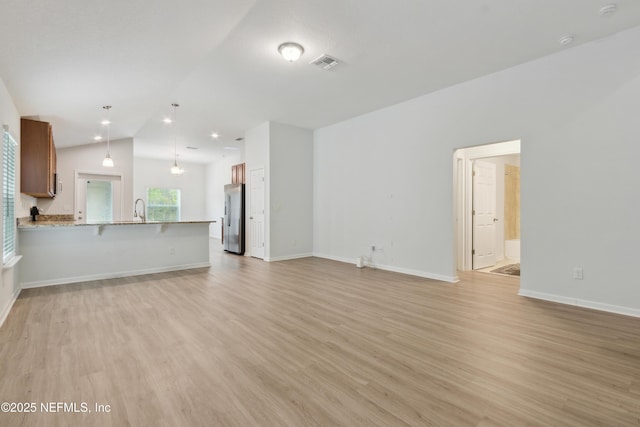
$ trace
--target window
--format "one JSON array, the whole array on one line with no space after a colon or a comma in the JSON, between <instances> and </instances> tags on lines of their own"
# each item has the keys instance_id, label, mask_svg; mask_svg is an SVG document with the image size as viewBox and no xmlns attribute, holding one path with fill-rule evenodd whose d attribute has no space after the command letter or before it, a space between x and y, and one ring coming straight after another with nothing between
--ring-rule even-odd
<instances>
[{"instance_id":1,"label":"window","mask_svg":"<svg viewBox=\"0 0 640 427\"><path fill-rule=\"evenodd\" d=\"M3 138L3 213L4 217L3 228L3 263L9 261L15 254L15 241L16 235L15 212L15 174L16 152L16 142L5 128Z\"/></svg>"},{"instance_id":2,"label":"window","mask_svg":"<svg viewBox=\"0 0 640 427\"><path fill-rule=\"evenodd\" d=\"M153 188L147 188L147 220L154 221L180 221L180 189Z\"/></svg>"}]
</instances>

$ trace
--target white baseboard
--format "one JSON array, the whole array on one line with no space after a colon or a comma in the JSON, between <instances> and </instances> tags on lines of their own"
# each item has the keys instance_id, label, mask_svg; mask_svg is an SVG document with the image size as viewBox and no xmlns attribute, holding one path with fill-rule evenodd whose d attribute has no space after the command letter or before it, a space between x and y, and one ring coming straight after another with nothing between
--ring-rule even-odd
<instances>
[{"instance_id":1,"label":"white baseboard","mask_svg":"<svg viewBox=\"0 0 640 427\"><path fill-rule=\"evenodd\" d=\"M3 325L10 312L20 293L21 289L19 288L18 288L11 297L5 306L0 313L0 328Z\"/></svg>"},{"instance_id":2,"label":"white baseboard","mask_svg":"<svg viewBox=\"0 0 640 427\"><path fill-rule=\"evenodd\" d=\"M367 267L404 274L451 283L457 283L459 280L457 276L448 276L417 270L386 265L365 263ZM314 253L313 256L351 264L356 265L356 259L342 258L324 254Z\"/></svg>"},{"instance_id":3,"label":"white baseboard","mask_svg":"<svg viewBox=\"0 0 640 427\"><path fill-rule=\"evenodd\" d=\"M61 278L56 279L21 283L22 289L34 288L67 284L98 280L102 280L116 278L158 273L191 269L210 267L210 262L203 262L201 263L196 263L165 267L161 267L146 269L109 273Z\"/></svg>"},{"instance_id":4,"label":"white baseboard","mask_svg":"<svg viewBox=\"0 0 640 427\"><path fill-rule=\"evenodd\" d=\"M640 309L614 305L576 298L568 297L540 292L532 291L524 289L520 289L518 295L526 297L580 307L630 316L635 317L640 317Z\"/></svg>"},{"instance_id":5,"label":"white baseboard","mask_svg":"<svg viewBox=\"0 0 640 427\"><path fill-rule=\"evenodd\" d=\"M304 253L302 254L298 254L285 256L275 257L266 257L265 256L264 261L269 262L280 261L296 259L312 257L314 255L310 253Z\"/></svg>"},{"instance_id":6,"label":"white baseboard","mask_svg":"<svg viewBox=\"0 0 640 427\"><path fill-rule=\"evenodd\" d=\"M356 260L354 259L350 259L346 258L338 257L332 255L317 253L313 253L314 258L315 257L327 259L340 262L352 264L356 265Z\"/></svg>"}]
</instances>

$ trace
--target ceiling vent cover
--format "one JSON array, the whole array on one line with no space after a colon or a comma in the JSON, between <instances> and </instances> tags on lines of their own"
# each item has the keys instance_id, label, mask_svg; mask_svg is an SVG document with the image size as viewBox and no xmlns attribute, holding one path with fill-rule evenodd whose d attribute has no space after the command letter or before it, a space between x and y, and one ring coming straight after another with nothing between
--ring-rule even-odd
<instances>
[{"instance_id":1,"label":"ceiling vent cover","mask_svg":"<svg viewBox=\"0 0 640 427\"><path fill-rule=\"evenodd\" d=\"M338 65L338 60L326 54L324 54L312 61L311 60L311 64L325 70L328 70Z\"/></svg>"}]
</instances>

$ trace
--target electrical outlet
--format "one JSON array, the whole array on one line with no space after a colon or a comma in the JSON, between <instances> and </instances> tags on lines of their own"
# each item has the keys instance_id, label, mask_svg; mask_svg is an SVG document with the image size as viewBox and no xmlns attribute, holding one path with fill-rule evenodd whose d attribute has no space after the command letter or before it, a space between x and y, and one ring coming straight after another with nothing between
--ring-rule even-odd
<instances>
[{"instance_id":1,"label":"electrical outlet","mask_svg":"<svg viewBox=\"0 0 640 427\"><path fill-rule=\"evenodd\" d=\"M573 270L573 279L578 280L583 280L583 269L579 267L575 267Z\"/></svg>"}]
</instances>

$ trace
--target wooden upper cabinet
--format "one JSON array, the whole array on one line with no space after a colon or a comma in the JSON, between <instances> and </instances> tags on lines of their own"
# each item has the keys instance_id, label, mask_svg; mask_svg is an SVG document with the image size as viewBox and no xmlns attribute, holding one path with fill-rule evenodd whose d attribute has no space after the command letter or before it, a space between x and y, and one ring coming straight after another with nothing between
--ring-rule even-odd
<instances>
[{"instance_id":1,"label":"wooden upper cabinet","mask_svg":"<svg viewBox=\"0 0 640 427\"><path fill-rule=\"evenodd\" d=\"M45 122L28 119L21 119L20 151L21 153L21 192L34 197L43 198L55 198L56 188L57 159L51 124Z\"/></svg>"},{"instance_id":2,"label":"wooden upper cabinet","mask_svg":"<svg viewBox=\"0 0 640 427\"><path fill-rule=\"evenodd\" d=\"M242 164L233 165L232 168L232 184L236 184L238 183L245 184L245 163L240 163Z\"/></svg>"}]
</instances>

